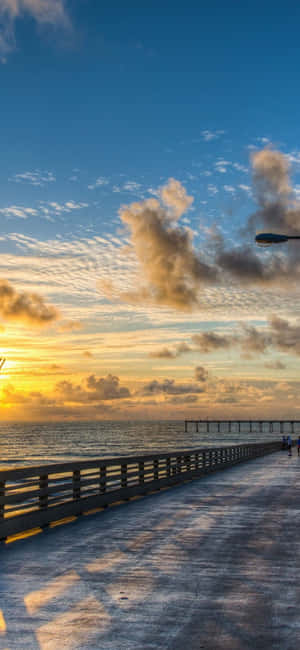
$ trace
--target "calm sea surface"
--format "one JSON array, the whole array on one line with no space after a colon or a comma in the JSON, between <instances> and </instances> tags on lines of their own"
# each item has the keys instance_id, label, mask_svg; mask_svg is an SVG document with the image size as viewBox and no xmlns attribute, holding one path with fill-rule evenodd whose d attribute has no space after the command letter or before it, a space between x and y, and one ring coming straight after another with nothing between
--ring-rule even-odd
<instances>
[{"instance_id":1,"label":"calm sea surface","mask_svg":"<svg viewBox=\"0 0 300 650\"><path fill-rule=\"evenodd\" d=\"M160 452L167 450L178 450L208 446L218 446L276 439L280 438L279 425L274 425L274 433L269 433L266 426L264 433L254 432L249 434L249 424L243 423L240 434L236 425L232 425L232 431L229 435L227 423L222 423L220 433L217 432L217 426L211 427L213 430L208 434L203 430L196 433L194 425L189 425L189 430L185 434L183 421L134 421L126 422L107 421L103 422L84 422L45 424L20 424L4 423L0 424L0 467L5 468L12 466L35 465L54 462L61 462L80 459L85 460L98 457L108 457L120 455L133 455L155 451Z\"/></svg>"}]
</instances>

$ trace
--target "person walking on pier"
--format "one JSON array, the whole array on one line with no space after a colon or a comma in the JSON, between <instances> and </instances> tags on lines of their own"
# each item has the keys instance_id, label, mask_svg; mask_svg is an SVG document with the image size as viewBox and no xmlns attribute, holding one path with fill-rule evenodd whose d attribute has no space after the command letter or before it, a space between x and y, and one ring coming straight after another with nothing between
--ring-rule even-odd
<instances>
[{"instance_id":1,"label":"person walking on pier","mask_svg":"<svg viewBox=\"0 0 300 650\"><path fill-rule=\"evenodd\" d=\"M286 436L284 434L282 437L282 450L285 450L287 446Z\"/></svg>"},{"instance_id":2,"label":"person walking on pier","mask_svg":"<svg viewBox=\"0 0 300 650\"><path fill-rule=\"evenodd\" d=\"M288 455L291 456L292 454L292 440L290 435L288 435L287 439L288 453L289 451Z\"/></svg>"},{"instance_id":3,"label":"person walking on pier","mask_svg":"<svg viewBox=\"0 0 300 650\"><path fill-rule=\"evenodd\" d=\"M300 454L300 435L299 435L297 443L298 453L298 457Z\"/></svg>"}]
</instances>

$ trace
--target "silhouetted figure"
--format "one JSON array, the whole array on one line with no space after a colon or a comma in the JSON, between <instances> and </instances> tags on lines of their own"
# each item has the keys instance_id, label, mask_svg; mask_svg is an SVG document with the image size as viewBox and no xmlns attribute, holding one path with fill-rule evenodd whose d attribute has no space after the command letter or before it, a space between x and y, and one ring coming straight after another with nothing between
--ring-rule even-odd
<instances>
[{"instance_id":1,"label":"silhouetted figure","mask_svg":"<svg viewBox=\"0 0 300 650\"><path fill-rule=\"evenodd\" d=\"M300 454L300 435L299 435L297 443L298 453L298 457Z\"/></svg>"}]
</instances>

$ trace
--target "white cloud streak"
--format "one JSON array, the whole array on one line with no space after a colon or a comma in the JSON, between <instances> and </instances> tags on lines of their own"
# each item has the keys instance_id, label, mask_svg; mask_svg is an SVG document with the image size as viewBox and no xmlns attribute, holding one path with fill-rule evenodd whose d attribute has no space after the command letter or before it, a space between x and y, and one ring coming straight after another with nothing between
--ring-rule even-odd
<instances>
[{"instance_id":1,"label":"white cloud streak","mask_svg":"<svg viewBox=\"0 0 300 650\"><path fill-rule=\"evenodd\" d=\"M14 174L9 180L14 182L19 183L29 184L35 186L42 186L48 183L52 183L56 181L56 178L53 172L47 171L33 170L35 171L30 171Z\"/></svg>"}]
</instances>

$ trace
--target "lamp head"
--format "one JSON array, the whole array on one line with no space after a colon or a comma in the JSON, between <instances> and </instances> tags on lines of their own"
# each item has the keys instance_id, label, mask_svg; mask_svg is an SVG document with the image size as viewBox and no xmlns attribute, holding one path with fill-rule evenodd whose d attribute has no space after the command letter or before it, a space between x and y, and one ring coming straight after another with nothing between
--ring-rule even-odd
<instances>
[{"instance_id":1,"label":"lamp head","mask_svg":"<svg viewBox=\"0 0 300 650\"><path fill-rule=\"evenodd\" d=\"M255 237L255 241L259 246L266 247L270 246L274 244L281 244L287 242L289 238L288 236L280 234L268 233L260 233Z\"/></svg>"}]
</instances>

